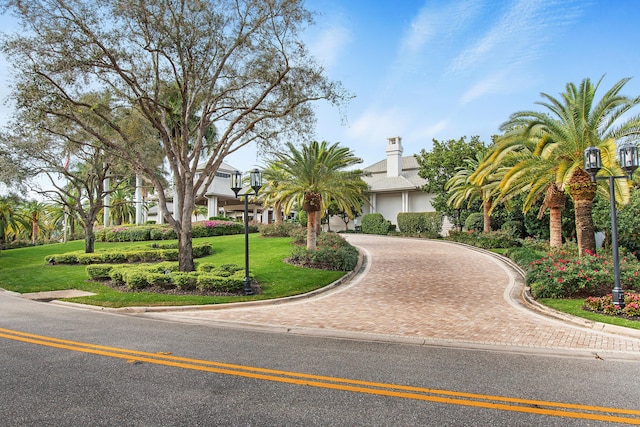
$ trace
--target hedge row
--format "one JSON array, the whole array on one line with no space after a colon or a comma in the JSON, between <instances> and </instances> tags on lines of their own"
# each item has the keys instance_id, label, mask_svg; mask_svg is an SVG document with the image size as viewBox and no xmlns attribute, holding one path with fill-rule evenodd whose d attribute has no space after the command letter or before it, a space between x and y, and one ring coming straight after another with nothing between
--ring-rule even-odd
<instances>
[{"instance_id":1,"label":"hedge row","mask_svg":"<svg viewBox=\"0 0 640 427\"><path fill-rule=\"evenodd\" d=\"M97 241L108 242L128 242L154 240L167 240L178 239L174 229L166 223L161 225L140 225L142 226L130 225L108 227L97 230L95 234ZM195 238L225 235L240 234L244 232L244 227L243 223L221 220L206 220L192 223L192 237ZM258 228L251 226L249 232L256 232Z\"/></svg>"},{"instance_id":2,"label":"hedge row","mask_svg":"<svg viewBox=\"0 0 640 427\"><path fill-rule=\"evenodd\" d=\"M86 269L87 273L92 280L110 280L119 285L125 285L132 290L138 290L157 286L167 289L210 291L230 293L236 293L242 291L244 286L244 273L242 268L234 264L227 264L217 267L210 264L201 264L195 272L178 272L178 263L164 262L154 264L141 264L136 266L103 264L89 265Z\"/></svg>"},{"instance_id":3,"label":"hedge row","mask_svg":"<svg viewBox=\"0 0 640 427\"><path fill-rule=\"evenodd\" d=\"M403 212L397 214L397 223L400 232L410 234L424 234L428 237L434 238L439 237L442 227L443 217L441 213L437 212Z\"/></svg>"},{"instance_id":4,"label":"hedge row","mask_svg":"<svg viewBox=\"0 0 640 427\"><path fill-rule=\"evenodd\" d=\"M114 250L90 253L86 253L79 251L60 254L53 254L45 256L45 261L50 264L80 264L117 263L151 262L158 261L177 261L179 256L178 249L172 247L164 248L165 245L150 245L148 249L139 249L118 251ZM193 246L193 254L194 258L199 258L210 255L214 252L210 244L197 244Z\"/></svg>"}]
</instances>

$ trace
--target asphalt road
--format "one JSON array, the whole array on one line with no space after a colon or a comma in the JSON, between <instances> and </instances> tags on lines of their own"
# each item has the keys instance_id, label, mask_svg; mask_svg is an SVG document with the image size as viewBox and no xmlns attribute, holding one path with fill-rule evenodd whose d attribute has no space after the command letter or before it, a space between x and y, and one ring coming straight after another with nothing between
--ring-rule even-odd
<instances>
[{"instance_id":1,"label":"asphalt road","mask_svg":"<svg viewBox=\"0 0 640 427\"><path fill-rule=\"evenodd\" d=\"M514 353L362 341L284 334L183 323L78 309L30 301L0 291L0 417L3 426L192 426L201 425L276 426L346 425L529 426L534 425L555 426L618 425L624 422L640 424L640 362Z\"/></svg>"}]
</instances>

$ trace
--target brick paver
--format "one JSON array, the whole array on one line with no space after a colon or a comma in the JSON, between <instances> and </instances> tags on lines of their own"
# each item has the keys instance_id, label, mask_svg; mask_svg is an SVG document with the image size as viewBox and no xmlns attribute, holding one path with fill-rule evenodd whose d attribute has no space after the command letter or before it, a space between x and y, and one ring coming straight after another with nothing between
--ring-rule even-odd
<instances>
[{"instance_id":1,"label":"brick paver","mask_svg":"<svg viewBox=\"0 0 640 427\"><path fill-rule=\"evenodd\" d=\"M398 339L423 339L427 343L463 343L470 345L508 346L512 348L582 350L596 353L607 352L621 352L640 356L640 338L603 332L549 318L524 307L518 300L517 290L522 287L520 276L510 267L492 255L450 242L364 235L348 235L348 240L367 254L366 270L348 283L314 297L272 305L250 306L211 310L188 310L154 315L192 321L232 322L245 325L322 331L326 335L336 334L361 333Z\"/></svg>"}]
</instances>

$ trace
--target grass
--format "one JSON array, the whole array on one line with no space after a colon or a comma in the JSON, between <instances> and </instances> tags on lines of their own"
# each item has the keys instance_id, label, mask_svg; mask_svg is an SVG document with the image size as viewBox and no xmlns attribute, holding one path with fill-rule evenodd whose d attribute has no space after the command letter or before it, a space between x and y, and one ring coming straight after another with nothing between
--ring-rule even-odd
<instances>
[{"instance_id":1,"label":"grass","mask_svg":"<svg viewBox=\"0 0 640 427\"><path fill-rule=\"evenodd\" d=\"M250 270L262 288L262 294L247 296L223 296L217 297L190 295L170 295L145 292L119 292L105 285L89 281L85 270L86 266L47 265L43 259L47 255L83 250L85 242L81 241L1 251L0 256L0 288L21 293L71 289L78 289L96 293L96 296L67 299L69 301L107 307L188 305L213 304L279 298L304 293L326 286L343 276L345 272L308 269L297 267L284 263L283 259L291 254L291 238L265 238L253 233L249 238L250 252ZM218 265L232 263L244 266L244 235L233 235L194 239L194 244L206 242L212 245L215 254L197 260ZM112 243L96 242L96 250L120 247L139 246L141 243Z\"/></svg>"},{"instance_id":2,"label":"grass","mask_svg":"<svg viewBox=\"0 0 640 427\"><path fill-rule=\"evenodd\" d=\"M596 313L582 309L584 299L539 299L537 301L549 307L559 311L579 317L598 322L636 329L640 330L640 321L630 320L614 316L610 316Z\"/></svg>"}]
</instances>

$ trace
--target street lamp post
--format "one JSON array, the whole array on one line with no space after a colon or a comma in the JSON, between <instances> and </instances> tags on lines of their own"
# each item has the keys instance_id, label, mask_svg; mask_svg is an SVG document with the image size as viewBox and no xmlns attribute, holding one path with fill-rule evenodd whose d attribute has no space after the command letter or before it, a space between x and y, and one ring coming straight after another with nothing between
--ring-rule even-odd
<instances>
[{"instance_id":1,"label":"street lamp post","mask_svg":"<svg viewBox=\"0 0 640 427\"><path fill-rule=\"evenodd\" d=\"M250 172L250 188L253 189L253 194L249 189L242 194L239 194L244 187L243 182L243 174L237 170L231 174L230 183L231 190L234 192L236 197L240 196L244 196L244 223L245 245L245 267L244 290L244 295L252 295L253 293L249 271L249 238L248 202L248 198L251 194L257 196L259 191L262 186L262 177L261 172L257 169Z\"/></svg>"},{"instance_id":2,"label":"street lamp post","mask_svg":"<svg viewBox=\"0 0 640 427\"><path fill-rule=\"evenodd\" d=\"M614 268L614 287L612 291L612 298L613 304L621 309L625 307L624 296L624 292L620 285L619 250L618 246L617 215L614 189L614 180L622 178L631 180L633 173L638 167L639 163L638 152L638 147L632 144L625 144L619 148L619 160L622 170L628 174L624 176L611 176L596 177L597 173L602 168L600 148L592 146L588 147L584 152L584 169L591 177L592 183L599 179L609 179L609 186L611 210L611 223L612 245Z\"/></svg>"}]
</instances>

